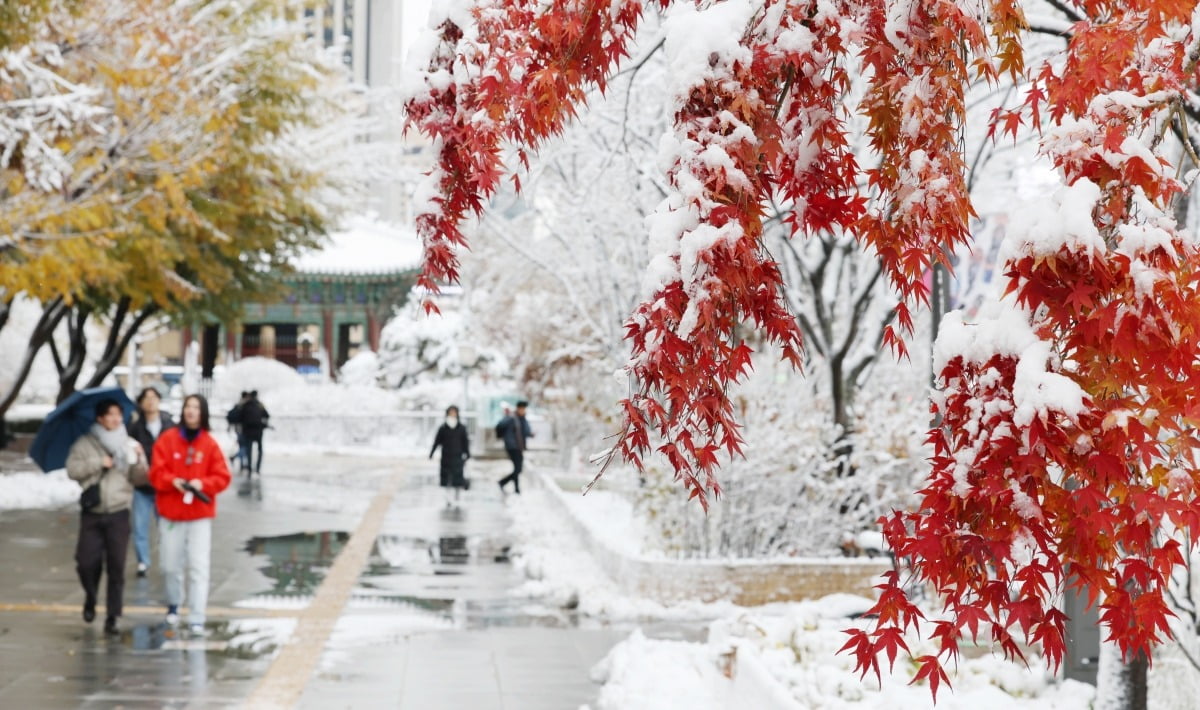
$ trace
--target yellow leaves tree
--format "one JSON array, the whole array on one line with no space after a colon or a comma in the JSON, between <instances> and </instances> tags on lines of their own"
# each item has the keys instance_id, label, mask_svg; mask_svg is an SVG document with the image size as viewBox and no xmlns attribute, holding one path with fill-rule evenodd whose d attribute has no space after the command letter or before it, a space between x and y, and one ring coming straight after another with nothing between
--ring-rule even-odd
<instances>
[{"instance_id":1,"label":"yellow leaves tree","mask_svg":"<svg viewBox=\"0 0 1200 710\"><path fill-rule=\"evenodd\" d=\"M11 235L0 247L0 292L8 302L21 293L43 301L44 317L29 344L27 364L41 347L49 343L60 372L60 398L74 390L87 352L84 324L95 314L107 320L111 334L89 387L107 376L139 326L155 314L182 319L235 316L242 302L263 294L297 251L315 245L358 185L318 168L302 135L305 130L354 120L344 69L296 24L282 22L281 3L271 1L193 0L122 0L86 6L77 15L55 14L45 25L63 51L59 75L70 84L89 87L99 108L90 125L61 138L56 145L70 169L58 189L39 189L10 164L0 174L0 233ZM63 352L49 334L61 323L67 324L69 347ZM0 400L0 414L15 398L15 390Z\"/></svg>"}]
</instances>

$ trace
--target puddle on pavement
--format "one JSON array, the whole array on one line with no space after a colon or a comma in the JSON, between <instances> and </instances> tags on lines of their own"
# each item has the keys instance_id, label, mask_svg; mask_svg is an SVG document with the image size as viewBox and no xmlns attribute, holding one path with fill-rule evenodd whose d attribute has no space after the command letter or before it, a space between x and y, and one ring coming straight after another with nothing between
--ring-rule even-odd
<instances>
[{"instance_id":1,"label":"puddle on pavement","mask_svg":"<svg viewBox=\"0 0 1200 710\"><path fill-rule=\"evenodd\" d=\"M275 536L251 538L243 548L253 556L267 556L267 564L259 568L274 584L267 593L280 596L300 596L311 595L322 581L337 555L349 539L349 533L342 531L319 531Z\"/></svg>"},{"instance_id":2,"label":"puddle on pavement","mask_svg":"<svg viewBox=\"0 0 1200 710\"><path fill-rule=\"evenodd\" d=\"M539 600L510 597L506 592L523 581L511 569L506 538L494 536L447 535L428 538L381 535L376 540L369 563L358 582L365 595L439 614L459 628L522 627L576 628L579 624L578 614L548 605Z\"/></svg>"},{"instance_id":3,"label":"puddle on pavement","mask_svg":"<svg viewBox=\"0 0 1200 710\"><path fill-rule=\"evenodd\" d=\"M395 608L440 618L459 628L472 629L514 627L575 628L642 628L655 637L684 640L703 640L707 625L625 622L615 624L583 616L579 612L540 600L508 596L508 590L523 582L510 568L508 540L502 537L450 535L429 538L385 535L378 536L350 601L351 607ZM271 581L272 587L262 594L277 597L310 600L350 535L343 531L323 531L250 538L243 548L253 556L266 556L266 564L259 568ZM220 650L224 654L253 659L274 651L274 644L254 644L250 643L234 644ZM227 642L228 637L213 636L210 640Z\"/></svg>"},{"instance_id":4,"label":"puddle on pavement","mask_svg":"<svg viewBox=\"0 0 1200 710\"><path fill-rule=\"evenodd\" d=\"M135 652L185 651L201 651L218 654L225 657L246 660L262 658L273 653L277 647L277 631L266 624L262 630L254 629L254 623L241 620L236 628L226 621L207 623L205 637L193 636L182 627L171 627L162 622L132 625L122 631L119 642L130 647Z\"/></svg>"}]
</instances>

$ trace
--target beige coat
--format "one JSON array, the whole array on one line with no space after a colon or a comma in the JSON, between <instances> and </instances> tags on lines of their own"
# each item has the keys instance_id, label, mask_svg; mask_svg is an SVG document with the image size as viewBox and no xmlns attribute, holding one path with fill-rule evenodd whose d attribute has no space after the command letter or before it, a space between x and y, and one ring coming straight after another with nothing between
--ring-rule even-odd
<instances>
[{"instance_id":1,"label":"beige coat","mask_svg":"<svg viewBox=\"0 0 1200 710\"><path fill-rule=\"evenodd\" d=\"M138 459L124 470L105 469L103 462L107 453L97 438L89 433L77 440L71 447L66 464L67 473L70 478L79 482L85 488L99 480L101 488L101 501L99 506L91 511L95 513L111 513L130 508L134 486L148 484L147 465L143 458Z\"/></svg>"}]
</instances>

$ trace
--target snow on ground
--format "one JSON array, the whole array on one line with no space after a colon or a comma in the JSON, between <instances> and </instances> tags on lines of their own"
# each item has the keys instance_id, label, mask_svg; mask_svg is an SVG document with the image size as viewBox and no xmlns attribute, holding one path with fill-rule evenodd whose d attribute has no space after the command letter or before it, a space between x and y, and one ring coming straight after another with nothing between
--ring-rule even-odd
<instances>
[{"instance_id":1,"label":"snow on ground","mask_svg":"<svg viewBox=\"0 0 1200 710\"><path fill-rule=\"evenodd\" d=\"M594 670L594 679L604 684L594 710L721 710L745 707L749 694L761 698L755 705L762 710L816 710L918 708L945 710L1089 710L1096 690L1093 686L1073 681L1057 681L1041 667L1039 659L1030 658L1030 668L986 654L963 660L951 678L952 689L940 689L936 707L925 684L910 685L914 669L907 661L899 660L893 675L885 670L881 681L859 678L851 656L836 653L846 639L842 630L855 623L845 615L850 608L861 612L871 601L847 595L836 595L819 600L771 606L769 610L746 610L711 623L707 643L653 640L637 632L614 648ZM918 640L913 653L932 652L932 647Z\"/></svg>"},{"instance_id":2,"label":"snow on ground","mask_svg":"<svg viewBox=\"0 0 1200 710\"><path fill-rule=\"evenodd\" d=\"M19 472L0 475L0 510L25 509L53 509L72 504L77 504L81 490L78 483L69 479L62 468L46 474L39 472Z\"/></svg>"},{"instance_id":3,"label":"snow on ground","mask_svg":"<svg viewBox=\"0 0 1200 710\"><path fill-rule=\"evenodd\" d=\"M542 489L527 487L522 495L510 497L509 511L513 520L513 563L530 579L513 591L514 596L542 597L564 606L577 604L582 614L614 620L657 619L700 620L713 619L736 611L739 607L729 602L706 603L699 600L667 606L649 599L631 597L616 591L614 583L586 552L584 545L548 498L550 494Z\"/></svg>"},{"instance_id":4,"label":"snow on ground","mask_svg":"<svg viewBox=\"0 0 1200 710\"><path fill-rule=\"evenodd\" d=\"M605 541L608 546L626 556L643 558L647 556L643 548L648 532L640 517L636 515L632 503L624 496L615 492L594 489L585 496L569 493L562 498L573 514L598 539ZM661 553L656 553L655 557L662 557Z\"/></svg>"},{"instance_id":5,"label":"snow on ground","mask_svg":"<svg viewBox=\"0 0 1200 710\"><path fill-rule=\"evenodd\" d=\"M596 706L597 710L651 708L658 710L705 710L729 707L729 681L719 671L720 659L708 645L676 641L649 640L639 631L635 631L631 636L613 649L593 670L592 679L603 684Z\"/></svg>"},{"instance_id":6,"label":"snow on ground","mask_svg":"<svg viewBox=\"0 0 1200 710\"><path fill-rule=\"evenodd\" d=\"M894 673L884 673L880 682L871 677L862 680L854 670L855 661L851 655L836 653L847 640L843 630L852 625L866 625L849 619L846 612L862 612L871 600L847 595L835 595L819 600L786 604L782 615L749 611L711 624L708 645L718 650L750 646L772 677L781 682L800 706L814 709L863 708L934 708L927 684L910 685L915 669L903 659L897 662ZM939 691L937 710L986 710L1019 707L1026 709L1088 710L1095 688L1072 681L1057 682L1045 669L1040 658L1030 657L1028 667L996 657L981 648L976 655L964 648L964 656L978 655L961 661L951 676L952 692ZM924 632L923 639L909 638L914 656L937 652Z\"/></svg>"},{"instance_id":7,"label":"snow on ground","mask_svg":"<svg viewBox=\"0 0 1200 710\"><path fill-rule=\"evenodd\" d=\"M522 496L510 498L514 564L530 578L513 594L547 597L550 602L576 606L582 614L611 621L642 620L709 621L708 641L701 643L649 639L636 631L593 670L597 681L606 683L593 710L714 710L746 707L746 697L755 697L760 710L837 710L843 708L934 708L927 685L909 686L914 670L905 660L897 663L895 675L885 675L880 683L871 678L859 679L851 656L836 653L847 637L841 631L857 623L853 618L870 608L872 600L852 595L833 595L820 600L744 608L728 603L689 602L667 606L651 600L622 595L591 556L546 489L529 489ZM954 692L939 691L938 710L988 710L1018 707L1034 710L1087 710L1095 691L1092 686L1069 681L1058 683L1031 657L1030 668L994 657L982 649L976 658L964 659L951 679ZM609 546L637 556L625 507L610 493L586 505L568 499L569 506L595 534L610 534ZM912 637L914 655L935 652L926 642Z\"/></svg>"}]
</instances>

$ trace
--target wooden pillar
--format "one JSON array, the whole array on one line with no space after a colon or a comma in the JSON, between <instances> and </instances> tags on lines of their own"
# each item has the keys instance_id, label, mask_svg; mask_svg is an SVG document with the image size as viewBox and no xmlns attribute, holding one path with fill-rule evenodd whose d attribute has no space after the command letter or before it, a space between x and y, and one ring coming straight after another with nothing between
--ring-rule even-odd
<instances>
[{"instance_id":1,"label":"wooden pillar","mask_svg":"<svg viewBox=\"0 0 1200 710\"><path fill-rule=\"evenodd\" d=\"M328 362L330 379L333 379L333 374L337 366L336 359L334 321L332 308L322 308L322 341Z\"/></svg>"},{"instance_id":2,"label":"wooden pillar","mask_svg":"<svg viewBox=\"0 0 1200 710\"><path fill-rule=\"evenodd\" d=\"M368 345L372 352L378 353L380 348L381 324L381 320L373 309L368 308L366 311L367 321L367 339Z\"/></svg>"},{"instance_id":3,"label":"wooden pillar","mask_svg":"<svg viewBox=\"0 0 1200 710\"><path fill-rule=\"evenodd\" d=\"M239 340L238 335L233 326L227 324L224 326L225 330L226 365L232 364L236 360L240 358Z\"/></svg>"}]
</instances>

